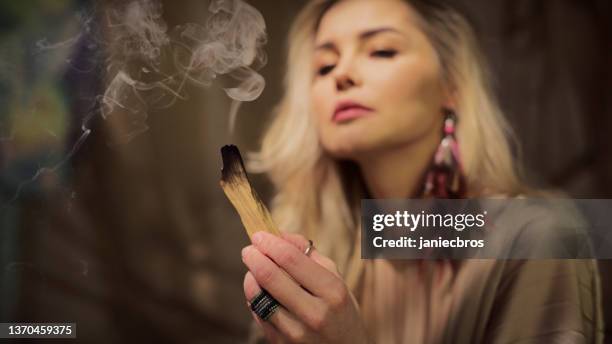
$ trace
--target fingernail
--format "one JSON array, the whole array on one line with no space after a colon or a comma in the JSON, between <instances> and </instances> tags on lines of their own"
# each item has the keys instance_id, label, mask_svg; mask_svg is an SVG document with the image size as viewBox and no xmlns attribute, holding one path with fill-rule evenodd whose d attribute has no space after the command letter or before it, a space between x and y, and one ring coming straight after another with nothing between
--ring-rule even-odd
<instances>
[{"instance_id":1,"label":"fingernail","mask_svg":"<svg viewBox=\"0 0 612 344\"><path fill-rule=\"evenodd\" d=\"M263 233L261 232L257 232L253 234L252 238L252 242L255 244L260 244L263 239Z\"/></svg>"},{"instance_id":2,"label":"fingernail","mask_svg":"<svg viewBox=\"0 0 612 344\"><path fill-rule=\"evenodd\" d=\"M244 261L244 259L248 253L249 249L250 251L251 246L250 245L245 247L244 247L241 252L241 255L243 259Z\"/></svg>"}]
</instances>

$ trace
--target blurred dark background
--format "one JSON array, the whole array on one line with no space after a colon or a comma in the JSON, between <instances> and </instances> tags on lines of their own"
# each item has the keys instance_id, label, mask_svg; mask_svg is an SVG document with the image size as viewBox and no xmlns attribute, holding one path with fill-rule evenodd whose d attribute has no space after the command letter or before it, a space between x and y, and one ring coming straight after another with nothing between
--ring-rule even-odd
<instances>
[{"instance_id":1,"label":"blurred dark background","mask_svg":"<svg viewBox=\"0 0 612 344\"><path fill-rule=\"evenodd\" d=\"M237 216L218 185L220 170L219 147L232 142L244 152L255 150L273 105L280 99L288 26L305 1L248 1L264 15L268 31L267 64L261 71L268 85L259 99L241 106L234 133L230 135L228 120L230 101L220 87L189 90L191 96L167 109L152 110L147 119L149 130L123 145L109 145L114 133L125 125L119 115L104 121L97 115L87 121L93 131L69 161L52 171L44 171L31 183L24 184L41 166L56 166L81 137L81 124L107 80L104 67L88 65L101 48L77 43L59 52L32 55L24 47L46 36L70 38L80 31L70 20L78 9L92 10L112 6L112 2L65 1L4 2L0 7L0 191L2 198L0 245L2 275L0 297L1 322L77 322L79 339L90 342L146 341L196 343L233 343L245 341L250 321L242 291L243 266L239 254L248 241ZM611 76L612 2L605 0L448 0L463 9L474 24L495 76L495 91L519 139L530 180L537 185L564 190L576 198L612 198L612 80ZM164 18L170 27L187 22L203 22L209 2L190 0L176 2L164 0ZM600 260L607 323L612 325L612 262ZM268 199L272 190L263 176L253 176L257 189ZM66 68L68 58L79 68Z\"/></svg>"}]
</instances>

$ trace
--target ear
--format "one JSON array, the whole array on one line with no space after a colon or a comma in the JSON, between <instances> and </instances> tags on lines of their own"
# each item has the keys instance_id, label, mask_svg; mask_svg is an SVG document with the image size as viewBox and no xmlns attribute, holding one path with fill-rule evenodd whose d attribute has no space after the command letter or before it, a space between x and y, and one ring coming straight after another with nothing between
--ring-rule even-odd
<instances>
[{"instance_id":1,"label":"ear","mask_svg":"<svg viewBox=\"0 0 612 344\"><path fill-rule=\"evenodd\" d=\"M458 93L455 87L451 86L450 86L446 83L443 87L442 107L445 108L456 110L458 105Z\"/></svg>"}]
</instances>

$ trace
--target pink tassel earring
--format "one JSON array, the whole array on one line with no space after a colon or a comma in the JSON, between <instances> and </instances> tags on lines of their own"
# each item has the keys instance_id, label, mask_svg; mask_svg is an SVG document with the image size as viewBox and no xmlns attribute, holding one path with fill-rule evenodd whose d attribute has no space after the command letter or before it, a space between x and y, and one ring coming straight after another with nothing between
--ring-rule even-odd
<instances>
[{"instance_id":1,"label":"pink tassel earring","mask_svg":"<svg viewBox=\"0 0 612 344\"><path fill-rule=\"evenodd\" d=\"M444 108L444 113L445 117L443 131L443 138L435 153L432 165L426 176L424 195L427 198L463 198L465 191L465 184L460 156L458 143L455 136L457 118L455 112L451 109Z\"/></svg>"}]
</instances>

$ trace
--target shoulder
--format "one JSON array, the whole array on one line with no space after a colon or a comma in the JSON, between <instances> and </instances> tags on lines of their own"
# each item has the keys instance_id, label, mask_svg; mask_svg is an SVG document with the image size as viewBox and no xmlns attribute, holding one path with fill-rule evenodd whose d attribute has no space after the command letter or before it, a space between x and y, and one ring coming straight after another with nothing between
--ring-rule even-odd
<instances>
[{"instance_id":1,"label":"shoulder","mask_svg":"<svg viewBox=\"0 0 612 344\"><path fill-rule=\"evenodd\" d=\"M493 209L490 219L490 224L496 229L491 232L492 238L503 244L509 258L530 259L579 258L589 258L593 256L587 229L587 223L577 208L570 199L542 197L538 198L521 196L512 198L484 201L485 206Z\"/></svg>"}]
</instances>

